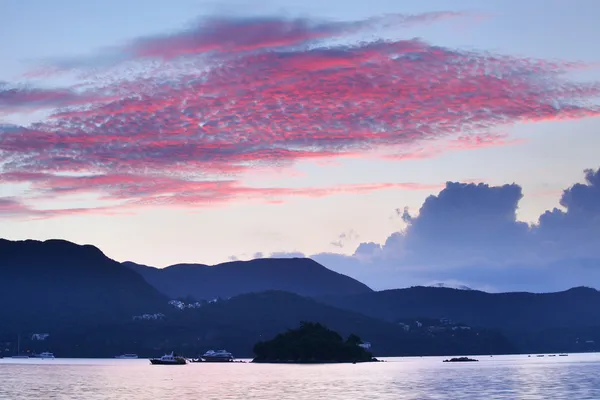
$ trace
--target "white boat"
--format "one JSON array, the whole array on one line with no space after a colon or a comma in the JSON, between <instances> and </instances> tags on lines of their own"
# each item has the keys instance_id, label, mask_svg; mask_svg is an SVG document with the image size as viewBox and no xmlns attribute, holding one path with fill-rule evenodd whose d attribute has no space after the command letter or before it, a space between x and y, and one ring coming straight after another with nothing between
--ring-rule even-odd
<instances>
[{"instance_id":1,"label":"white boat","mask_svg":"<svg viewBox=\"0 0 600 400\"><path fill-rule=\"evenodd\" d=\"M151 358L150 360L151 364L156 365L184 365L187 363L186 359L182 357L176 356L172 353L163 355L162 357L158 358Z\"/></svg>"},{"instance_id":2,"label":"white boat","mask_svg":"<svg viewBox=\"0 0 600 400\"><path fill-rule=\"evenodd\" d=\"M136 354L121 354L123 355L115 356L116 359L137 359L138 357L138 355Z\"/></svg>"},{"instance_id":3,"label":"white boat","mask_svg":"<svg viewBox=\"0 0 600 400\"><path fill-rule=\"evenodd\" d=\"M39 354L34 354L33 357L35 358L50 359L54 359L55 357L53 353L49 352L43 352Z\"/></svg>"},{"instance_id":4,"label":"white boat","mask_svg":"<svg viewBox=\"0 0 600 400\"><path fill-rule=\"evenodd\" d=\"M231 353L225 350L219 350L215 351L213 350L209 350L200 357L206 362L228 362L233 361L234 357Z\"/></svg>"}]
</instances>

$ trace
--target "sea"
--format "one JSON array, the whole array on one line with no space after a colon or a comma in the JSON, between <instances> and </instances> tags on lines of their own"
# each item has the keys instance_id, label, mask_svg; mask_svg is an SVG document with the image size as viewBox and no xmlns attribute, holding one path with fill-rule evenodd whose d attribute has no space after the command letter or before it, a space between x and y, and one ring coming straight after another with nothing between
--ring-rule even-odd
<instances>
[{"instance_id":1,"label":"sea","mask_svg":"<svg viewBox=\"0 0 600 400\"><path fill-rule=\"evenodd\" d=\"M270 400L293 399L417 399L421 400L432 399L553 399L600 399L600 353L587 353L556 357L531 355L489 356L471 356L480 362L460 363L442 363L445 357L383 358L387 362L356 364L299 365L236 363L192 363L180 366L151 365L147 359L128 360L112 359L0 359L0 399L20 400L73 399L89 400L130 399L206 399L255 399Z\"/></svg>"}]
</instances>

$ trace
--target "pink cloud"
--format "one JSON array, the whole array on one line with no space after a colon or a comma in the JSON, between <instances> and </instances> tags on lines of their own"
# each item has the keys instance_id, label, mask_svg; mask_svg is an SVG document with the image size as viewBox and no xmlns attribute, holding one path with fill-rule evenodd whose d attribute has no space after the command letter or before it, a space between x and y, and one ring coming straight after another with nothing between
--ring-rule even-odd
<instances>
[{"instance_id":1,"label":"pink cloud","mask_svg":"<svg viewBox=\"0 0 600 400\"><path fill-rule=\"evenodd\" d=\"M114 65L129 61L149 59L168 60L183 56L210 55L229 55L244 52L268 51L280 49L288 49L321 43L325 41L380 28L396 29L413 25L431 23L451 18L464 17L466 13L445 11L416 14L390 14L372 17L364 20L347 21L316 20L304 18L262 17L249 18L225 16L211 16L198 19L190 28L168 34L155 35L133 39L130 43L95 55L90 58L61 60L45 67L39 67L29 72L24 76L32 78L45 77L75 69L82 68Z\"/></svg>"},{"instance_id":2,"label":"pink cloud","mask_svg":"<svg viewBox=\"0 0 600 400\"><path fill-rule=\"evenodd\" d=\"M370 18L366 20L343 22L334 22L330 21L316 22L306 19L257 18L251 19L244 18L216 17L200 20L192 29L168 35L150 37L137 40L125 50L136 58L145 57L164 58L168 59L184 55L207 53L229 53L291 47L356 33L378 27L399 27L419 23L425 23L464 15L456 12L434 12L416 15L393 14Z\"/></svg>"},{"instance_id":3,"label":"pink cloud","mask_svg":"<svg viewBox=\"0 0 600 400\"><path fill-rule=\"evenodd\" d=\"M471 150L475 150L492 147L498 147L515 145L524 143L525 139L513 139L505 134L499 134L485 133L487 134L474 135L470 136L466 135L462 135L447 141L440 143L435 142L431 143L425 143L424 145L400 151L396 153L387 154L383 157L392 160L426 159L436 157L448 152Z\"/></svg>"},{"instance_id":4,"label":"pink cloud","mask_svg":"<svg viewBox=\"0 0 600 400\"><path fill-rule=\"evenodd\" d=\"M301 159L327 160L335 157L360 155L375 150L395 149L395 158L434 156L446 151L513 144L510 139L490 133L513 123L596 116L600 111L597 101L600 85L570 82L563 74L579 65L567 62L553 62L444 48L417 40L378 41L335 47L317 43L309 50L296 45L323 35L345 35L356 29L407 20L399 15L356 23L312 23L302 20L250 20L239 23L232 20L214 20L182 42L189 47L166 46L179 54L197 46L213 49L228 42L232 52L227 58L204 60L210 63L205 71L190 70L167 79L160 75L114 82L94 88L93 93L118 93L118 99L71 100L69 96L32 91L28 96L68 107L54 113L51 118L26 127L0 126L0 172L13 181L31 182L33 191L55 196L82 191L101 191L108 198L126 199L135 203L219 203L244 196L255 197L304 196L302 190L246 187L238 180L242 173L258 169L288 166ZM388 187L384 185L329 189L310 188L311 197L347 192L373 191ZM132 45L155 43L144 51L163 53L158 41L136 41ZM290 46L277 47L268 27ZM224 38L214 32L236 25ZM76 172L83 177L64 176ZM188 37L177 34L165 38Z\"/></svg>"},{"instance_id":5,"label":"pink cloud","mask_svg":"<svg viewBox=\"0 0 600 400\"><path fill-rule=\"evenodd\" d=\"M18 200L14 198L10 197L0 197L0 217L12 216L16 216L23 215L31 213L32 210L23 204Z\"/></svg>"},{"instance_id":6,"label":"pink cloud","mask_svg":"<svg viewBox=\"0 0 600 400\"><path fill-rule=\"evenodd\" d=\"M0 84L0 115L18 112L30 112L46 108L51 109L61 107L83 105L105 101L114 101L118 99L117 97L104 95L99 93L87 92L77 92L70 89L45 89L33 88L11 87L5 84Z\"/></svg>"},{"instance_id":7,"label":"pink cloud","mask_svg":"<svg viewBox=\"0 0 600 400\"><path fill-rule=\"evenodd\" d=\"M332 187L280 188L250 187L237 180L193 180L159 176L135 175L124 174L107 175L69 176L44 173L13 172L0 174L0 183L12 183L29 182L35 191L41 193L54 193L71 194L81 192L97 191L105 194L112 199L132 200L142 197L151 197L162 196L174 199L186 197L193 197L200 193L211 199L218 198L227 198L243 196L248 197L286 197L290 196L311 197L321 197L341 193L367 193L378 190L391 189L414 190L431 190L438 189L444 186L408 182L402 183L383 183L340 185Z\"/></svg>"},{"instance_id":8,"label":"pink cloud","mask_svg":"<svg viewBox=\"0 0 600 400\"><path fill-rule=\"evenodd\" d=\"M39 209L33 208L20 201L21 200L11 197L0 197L0 219L9 218L35 220L53 218L67 215L88 214L102 214L106 215L123 214L124 210L119 210L118 207L104 207L82 208L54 209Z\"/></svg>"},{"instance_id":9,"label":"pink cloud","mask_svg":"<svg viewBox=\"0 0 600 400\"><path fill-rule=\"evenodd\" d=\"M250 187L236 180L202 181L193 181L174 178L124 175L63 176L43 173L16 172L0 174L0 184L7 183L30 182L33 189L39 198L70 194L96 192L101 194L105 200L121 200L120 204L111 207L40 210L31 208L12 198L4 199L0 198L0 216L48 218L71 214L96 213L122 213L139 207L155 205L172 206L216 206L236 201L257 201L272 204L282 204L286 198L295 197L316 198L342 194L366 194L381 190L434 190L443 188L443 185L436 185L413 183L383 183L338 185L331 187L310 187L292 188L270 187Z\"/></svg>"},{"instance_id":10,"label":"pink cloud","mask_svg":"<svg viewBox=\"0 0 600 400\"><path fill-rule=\"evenodd\" d=\"M131 204L148 205L201 206L220 205L225 203L237 201L252 201L265 202L269 204L283 204L286 198L294 197L317 198L343 194L365 194L382 190L424 190L429 191L443 188L443 185L433 185L414 183L384 183L339 185L331 187L275 188L245 186L239 182L231 181L229 182L209 182L204 190L198 190L192 184L189 191L182 191L172 194L151 196L135 201Z\"/></svg>"},{"instance_id":11,"label":"pink cloud","mask_svg":"<svg viewBox=\"0 0 600 400\"><path fill-rule=\"evenodd\" d=\"M217 171L235 173L254 166L290 162L305 158L321 158L360 152L382 146L396 146L450 136L462 131L467 141L471 134L517 122L580 117L598 114L598 106L585 104L600 91L599 85L584 85L561 81L558 75L566 66L529 60L458 52L431 46L418 40L390 43L381 42L357 46L294 52L274 52L241 56L200 76L185 76L167 85L157 80L154 93L141 95L134 93L107 104L92 104L84 110L73 109L55 114L51 120L25 128L8 130L4 134L0 148L15 155L15 167L68 170L81 166L93 171L165 170L170 168L177 170Z\"/></svg>"}]
</instances>

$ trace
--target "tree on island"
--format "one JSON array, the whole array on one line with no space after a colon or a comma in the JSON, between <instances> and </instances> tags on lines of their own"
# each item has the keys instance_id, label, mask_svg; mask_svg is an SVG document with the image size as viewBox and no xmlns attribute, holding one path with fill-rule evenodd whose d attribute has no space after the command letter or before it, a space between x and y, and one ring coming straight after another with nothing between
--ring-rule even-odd
<instances>
[{"instance_id":1,"label":"tree on island","mask_svg":"<svg viewBox=\"0 0 600 400\"><path fill-rule=\"evenodd\" d=\"M374 361L372 354L359 345L363 343L357 335L351 334L346 341L336 332L319 323L301 322L299 328L278 334L272 340L255 343L253 350L256 356L252 362L290 362L299 363L346 362L361 362Z\"/></svg>"}]
</instances>

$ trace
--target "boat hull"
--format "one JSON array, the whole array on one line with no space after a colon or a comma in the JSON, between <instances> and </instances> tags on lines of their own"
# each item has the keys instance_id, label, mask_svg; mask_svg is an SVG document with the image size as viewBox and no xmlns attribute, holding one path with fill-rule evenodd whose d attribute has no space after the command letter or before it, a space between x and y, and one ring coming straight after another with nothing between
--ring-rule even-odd
<instances>
[{"instance_id":1,"label":"boat hull","mask_svg":"<svg viewBox=\"0 0 600 400\"><path fill-rule=\"evenodd\" d=\"M233 360L233 358L218 357L202 357L202 360L205 362L232 362Z\"/></svg>"},{"instance_id":2,"label":"boat hull","mask_svg":"<svg viewBox=\"0 0 600 400\"><path fill-rule=\"evenodd\" d=\"M158 359L150 359L151 364L154 365L184 365L186 364L186 360L184 359L179 359L172 361L166 361Z\"/></svg>"}]
</instances>

